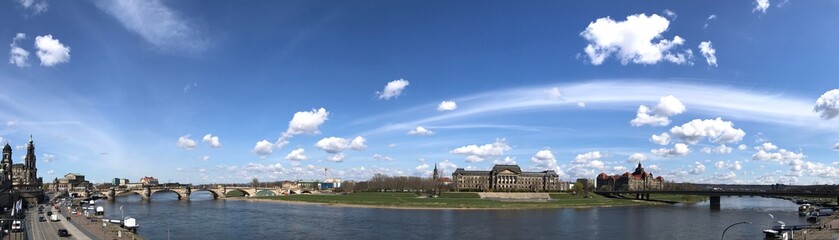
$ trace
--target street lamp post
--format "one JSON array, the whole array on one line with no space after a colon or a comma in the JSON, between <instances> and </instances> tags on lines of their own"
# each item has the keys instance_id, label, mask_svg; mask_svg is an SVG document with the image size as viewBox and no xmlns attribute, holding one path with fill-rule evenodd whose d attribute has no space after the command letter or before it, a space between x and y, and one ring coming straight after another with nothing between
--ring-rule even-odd
<instances>
[{"instance_id":1,"label":"street lamp post","mask_svg":"<svg viewBox=\"0 0 839 240\"><path fill-rule=\"evenodd\" d=\"M722 234L721 239L722 240L724 240L724 237L727 230L732 227L736 225L743 224L751 224L751 222L747 221L742 221L744 222L739 222L732 224L725 229Z\"/></svg>"}]
</instances>

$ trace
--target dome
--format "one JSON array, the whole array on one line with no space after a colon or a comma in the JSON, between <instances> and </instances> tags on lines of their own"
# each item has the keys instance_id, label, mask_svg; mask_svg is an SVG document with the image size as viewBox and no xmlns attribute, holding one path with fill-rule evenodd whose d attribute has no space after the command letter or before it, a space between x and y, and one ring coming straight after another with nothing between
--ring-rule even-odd
<instances>
[{"instance_id":1,"label":"dome","mask_svg":"<svg viewBox=\"0 0 839 240\"><path fill-rule=\"evenodd\" d=\"M8 143L4 146L3 151L4 152L11 152L12 149L10 145Z\"/></svg>"}]
</instances>

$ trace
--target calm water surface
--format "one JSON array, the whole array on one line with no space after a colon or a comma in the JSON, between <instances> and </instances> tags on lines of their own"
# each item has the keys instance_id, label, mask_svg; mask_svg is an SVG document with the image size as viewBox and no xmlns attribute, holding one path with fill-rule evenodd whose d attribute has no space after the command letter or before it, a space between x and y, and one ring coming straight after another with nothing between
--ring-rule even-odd
<instances>
[{"instance_id":1,"label":"calm water surface","mask_svg":"<svg viewBox=\"0 0 839 240\"><path fill-rule=\"evenodd\" d=\"M805 224L805 219L797 215L797 205L786 200L754 197L723 197L721 211L711 211L707 202L683 205L578 209L524 210L407 210L330 207L231 200L213 200L208 192L193 192L190 201L179 201L174 193L156 193L150 201L141 201L139 195L119 197L113 202L101 201L96 204L104 206L108 217L119 218L121 205L125 215L136 218L140 224L139 234L149 239L396 239L558 239L719 239L723 229L733 223L750 220L753 224L735 226L726 233L726 239L762 239L762 230L779 220L791 225Z\"/></svg>"}]
</instances>

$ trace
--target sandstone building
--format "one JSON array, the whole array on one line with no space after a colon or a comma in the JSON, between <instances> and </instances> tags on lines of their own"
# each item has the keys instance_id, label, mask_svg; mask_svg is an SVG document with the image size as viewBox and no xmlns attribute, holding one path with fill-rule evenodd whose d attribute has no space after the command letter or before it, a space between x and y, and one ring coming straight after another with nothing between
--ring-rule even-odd
<instances>
[{"instance_id":1,"label":"sandstone building","mask_svg":"<svg viewBox=\"0 0 839 240\"><path fill-rule=\"evenodd\" d=\"M557 172L550 170L539 172L523 172L518 165L496 165L489 171L469 171L459 168L452 173L452 177L455 191L528 191L532 192L545 191L560 191L560 184Z\"/></svg>"}]
</instances>

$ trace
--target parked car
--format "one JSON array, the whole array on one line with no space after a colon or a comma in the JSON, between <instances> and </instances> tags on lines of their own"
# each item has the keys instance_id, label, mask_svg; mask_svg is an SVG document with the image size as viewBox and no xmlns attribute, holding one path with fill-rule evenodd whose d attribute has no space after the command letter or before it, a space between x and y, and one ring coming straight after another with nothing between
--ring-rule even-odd
<instances>
[{"instance_id":1,"label":"parked car","mask_svg":"<svg viewBox=\"0 0 839 240\"><path fill-rule=\"evenodd\" d=\"M40 217L39 218L39 222L45 222L46 220L46 218L42 216Z\"/></svg>"},{"instance_id":2,"label":"parked car","mask_svg":"<svg viewBox=\"0 0 839 240\"><path fill-rule=\"evenodd\" d=\"M67 230L65 229L58 229L57 233L59 237L67 237L71 236Z\"/></svg>"}]
</instances>

